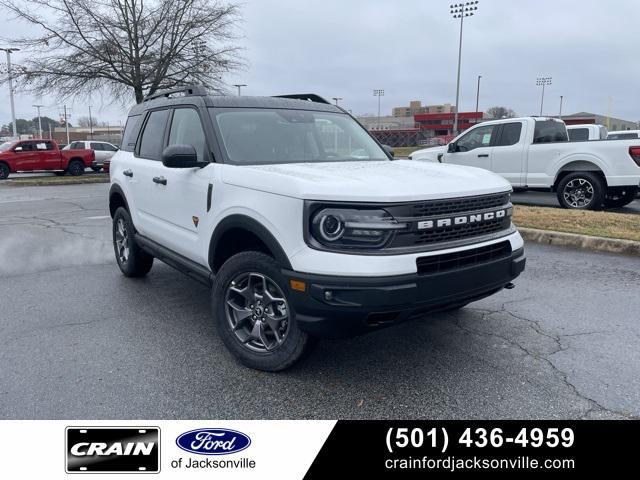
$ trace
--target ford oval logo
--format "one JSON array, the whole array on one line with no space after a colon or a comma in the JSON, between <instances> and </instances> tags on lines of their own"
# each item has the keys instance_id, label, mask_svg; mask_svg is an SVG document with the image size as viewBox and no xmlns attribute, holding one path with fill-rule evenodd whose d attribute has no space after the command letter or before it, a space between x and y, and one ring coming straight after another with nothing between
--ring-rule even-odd
<instances>
[{"instance_id":1,"label":"ford oval logo","mask_svg":"<svg viewBox=\"0 0 640 480\"><path fill-rule=\"evenodd\" d=\"M246 434L233 430L218 428L213 428L209 429L197 429L186 432L177 437L176 442L179 448L192 453L206 455L223 455L235 453L248 448L251 443L251 439Z\"/></svg>"}]
</instances>

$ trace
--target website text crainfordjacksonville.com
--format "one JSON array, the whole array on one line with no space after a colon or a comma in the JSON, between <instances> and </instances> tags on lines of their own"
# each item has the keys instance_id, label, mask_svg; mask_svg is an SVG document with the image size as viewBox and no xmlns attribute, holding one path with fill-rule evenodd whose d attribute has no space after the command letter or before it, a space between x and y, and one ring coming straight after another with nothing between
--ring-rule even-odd
<instances>
[{"instance_id":1,"label":"website text crainfordjacksonville.com","mask_svg":"<svg viewBox=\"0 0 640 480\"><path fill-rule=\"evenodd\" d=\"M454 456L450 456L439 458L432 458L424 456L416 458L412 457L391 459L385 459L385 470L437 470L444 471L471 470L535 470L539 469L546 470L570 470L575 468L575 458L553 458L541 459L524 456L509 458L486 458L478 457L458 458Z\"/></svg>"}]
</instances>

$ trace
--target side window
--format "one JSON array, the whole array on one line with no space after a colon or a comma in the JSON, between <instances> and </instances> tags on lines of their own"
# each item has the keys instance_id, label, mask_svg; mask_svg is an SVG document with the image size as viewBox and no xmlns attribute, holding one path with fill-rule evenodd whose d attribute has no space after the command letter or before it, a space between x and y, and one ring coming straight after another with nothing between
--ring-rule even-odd
<instances>
[{"instance_id":1,"label":"side window","mask_svg":"<svg viewBox=\"0 0 640 480\"><path fill-rule=\"evenodd\" d=\"M568 131L569 137L571 141L584 141L588 140L589 134L589 132L587 128L579 128L575 129L568 129Z\"/></svg>"},{"instance_id":2,"label":"side window","mask_svg":"<svg viewBox=\"0 0 640 480\"><path fill-rule=\"evenodd\" d=\"M456 143L457 151L462 152L466 152L481 147L487 147L491 145L491 140L495 130L495 125L489 125L483 126L474 129L462 136Z\"/></svg>"},{"instance_id":3,"label":"side window","mask_svg":"<svg viewBox=\"0 0 640 480\"><path fill-rule=\"evenodd\" d=\"M103 143L102 146L104 151L112 152L116 152L118 149L117 147L111 144L105 143Z\"/></svg>"},{"instance_id":4,"label":"side window","mask_svg":"<svg viewBox=\"0 0 640 480\"><path fill-rule=\"evenodd\" d=\"M196 110L191 108L178 108L174 110L169 137L169 145L181 144L193 146L197 153L198 161L206 161L208 158L206 154L206 144L204 131L198 114Z\"/></svg>"},{"instance_id":5,"label":"side window","mask_svg":"<svg viewBox=\"0 0 640 480\"><path fill-rule=\"evenodd\" d=\"M168 116L169 109L152 111L149 115L142 134L139 145L138 155L143 158L153 160L160 160L162 151L165 128Z\"/></svg>"},{"instance_id":6,"label":"side window","mask_svg":"<svg viewBox=\"0 0 640 480\"><path fill-rule=\"evenodd\" d=\"M23 142L17 146L21 147L23 152L31 151L35 150L33 144L30 142Z\"/></svg>"},{"instance_id":7,"label":"side window","mask_svg":"<svg viewBox=\"0 0 640 480\"><path fill-rule=\"evenodd\" d=\"M122 142L122 149L125 151L133 152L135 148L136 141L140 130L143 117L142 115L136 115L128 117L125 127Z\"/></svg>"},{"instance_id":8,"label":"side window","mask_svg":"<svg viewBox=\"0 0 640 480\"><path fill-rule=\"evenodd\" d=\"M69 146L70 149L83 149L84 147L84 146L83 142L72 142Z\"/></svg>"},{"instance_id":9,"label":"side window","mask_svg":"<svg viewBox=\"0 0 640 480\"><path fill-rule=\"evenodd\" d=\"M535 121L534 137L533 144L568 141L568 136L566 126L562 122L549 119L550 120L541 120Z\"/></svg>"},{"instance_id":10,"label":"side window","mask_svg":"<svg viewBox=\"0 0 640 480\"><path fill-rule=\"evenodd\" d=\"M103 145L102 143L94 142L89 143L90 149L97 151L102 151L104 150Z\"/></svg>"},{"instance_id":11,"label":"side window","mask_svg":"<svg viewBox=\"0 0 640 480\"><path fill-rule=\"evenodd\" d=\"M522 129L522 123L518 122L511 123L506 123L502 125L502 130L499 141L494 145L499 146L508 146L517 144L520 140L521 133Z\"/></svg>"}]
</instances>

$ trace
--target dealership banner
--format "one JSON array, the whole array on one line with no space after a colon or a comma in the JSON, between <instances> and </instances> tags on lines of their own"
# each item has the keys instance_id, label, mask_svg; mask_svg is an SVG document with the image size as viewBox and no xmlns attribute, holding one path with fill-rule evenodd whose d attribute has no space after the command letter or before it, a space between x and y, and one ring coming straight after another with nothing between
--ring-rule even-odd
<instances>
[{"instance_id":1,"label":"dealership banner","mask_svg":"<svg viewBox=\"0 0 640 480\"><path fill-rule=\"evenodd\" d=\"M636 467L640 421L296 421L170 421L148 420L122 421L17 421L0 421L0 477L5 478L79 478L98 475L102 478L130 478L135 475L148 475L152 478L231 478L321 479L339 477L345 472L358 472L353 478L424 478L429 475L442 476L473 476L486 471L494 477L513 478L514 474L526 472L543 476L575 474L610 473Z\"/></svg>"}]
</instances>

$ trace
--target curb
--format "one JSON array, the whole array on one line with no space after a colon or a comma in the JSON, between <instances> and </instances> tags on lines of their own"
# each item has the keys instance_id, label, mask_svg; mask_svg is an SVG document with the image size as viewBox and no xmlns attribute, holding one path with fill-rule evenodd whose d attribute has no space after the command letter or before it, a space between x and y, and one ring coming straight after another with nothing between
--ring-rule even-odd
<instances>
[{"instance_id":1,"label":"curb","mask_svg":"<svg viewBox=\"0 0 640 480\"><path fill-rule=\"evenodd\" d=\"M518 230L523 238L527 241L558 246L566 246L591 250L630 255L640 256L640 242L629 240L600 237L553 231L544 230L529 228L518 227Z\"/></svg>"},{"instance_id":2,"label":"curb","mask_svg":"<svg viewBox=\"0 0 640 480\"><path fill-rule=\"evenodd\" d=\"M110 181L108 176L104 178L90 177L86 179L55 181L47 181L34 179L32 180L23 180L17 181L9 179L5 181L1 184L12 187L42 186L62 186L67 185L90 184L109 183Z\"/></svg>"}]
</instances>

